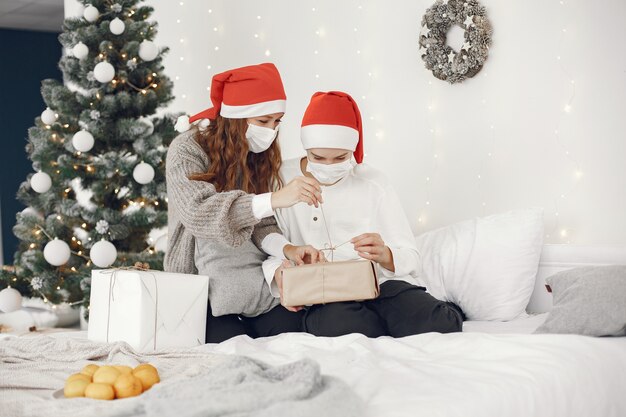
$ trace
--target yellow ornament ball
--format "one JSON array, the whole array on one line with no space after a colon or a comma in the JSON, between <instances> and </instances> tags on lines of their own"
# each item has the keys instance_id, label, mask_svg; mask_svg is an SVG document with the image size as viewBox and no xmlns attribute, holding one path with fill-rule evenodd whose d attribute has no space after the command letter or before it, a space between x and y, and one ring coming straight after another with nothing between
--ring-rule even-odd
<instances>
[{"instance_id":1,"label":"yellow ornament ball","mask_svg":"<svg viewBox=\"0 0 626 417\"><path fill-rule=\"evenodd\" d=\"M131 374L133 370L134 369L129 366L123 365L114 365L113 367L119 371L122 375L127 374Z\"/></svg>"},{"instance_id":2,"label":"yellow ornament ball","mask_svg":"<svg viewBox=\"0 0 626 417\"><path fill-rule=\"evenodd\" d=\"M106 400L110 400L114 399L115 395L113 388L111 385L103 383L89 383L84 392L84 396L90 398L95 399Z\"/></svg>"},{"instance_id":3,"label":"yellow ornament ball","mask_svg":"<svg viewBox=\"0 0 626 417\"><path fill-rule=\"evenodd\" d=\"M64 396L68 398L80 397L84 397L87 386L92 384L84 378L75 378L75 379L67 381L64 388Z\"/></svg>"},{"instance_id":4,"label":"yellow ornament ball","mask_svg":"<svg viewBox=\"0 0 626 417\"><path fill-rule=\"evenodd\" d=\"M88 364L90 365L86 365L81 371L81 373L82 373L89 376L90 377L92 377L95 372L99 369L99 366L94 364Z\"/></svg>"},{"instance_id":5,"label":"yellow ornament ball","mask_svg":"<svg viewBox=\"0 0 626 417\"><path fill-rule=\"evenodd\" d=\"M93 381L91 381L92 377L88 375L83 373L76 373L71 375L66 379L66 383L71 381L73 380L80 379L84 380L89 383Z\"/></svg>"},{"instance_id":6,"label":"yellow ornament ball","mask_svg":"<svg viewBox=\"0 0 626 417\"><path fill-rule=\"evenodd\" d=\"M102 366L94 373L93 378L93 383L102 383L112 385L119 376L120 376L121 372L113 366Z\"/></svg>"},{"instance_id":7,"label":"yellow ornament ball","mask_svg":"<svg viewBox=\"0 0 626 417\"><path fill-rule=\"evenodd\" d=\"M160 378L158 372L147 367L138 370L137 369L133 370L133 375L140 380L142 385L143 391L150 389L156 383L160 382Z\"/></svg>"},{"instance_id":8,"label":"yellow ornament ball","mask_svg":"<svg viewBox=\"0 0 626 417\"><path fill-rule=\"evenodd\" d=\"M113 386L115 393L116 398L124 398L133 397L141 394L143 389L141 380L129 373L130 374L123 374L118 377Z\"/></svg>"},{"instance_id":9,"label":"yellow ornament ball","mask_svg":"<svg viewBox=\"0 0 626 417\"><path fill-rule=\"evenodd\" d=\"M158 374L158 370L152 365L148 363L143 363L145 364L141 364L135 367L133 371L134 372L144 369L148 369Z\"/></svg>"}]
</instances>

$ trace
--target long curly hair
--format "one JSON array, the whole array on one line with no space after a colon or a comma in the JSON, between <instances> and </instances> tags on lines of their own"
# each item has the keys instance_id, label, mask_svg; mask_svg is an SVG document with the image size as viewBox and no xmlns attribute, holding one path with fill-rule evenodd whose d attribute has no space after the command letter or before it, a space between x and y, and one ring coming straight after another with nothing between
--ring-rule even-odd
<instances>
[{"instance_id":1,"label":"long curly hair","mask_svg":"<svg viewBox=\"0 0 626 417\"><path fill-rule=\"evenodd\" d=\"M274 191L283 185L279 175L282 158L277 138L266 151L257 154L249 151L248 141L244 138L248 125L246 119L234 119L224 118L218 115L215 120L211 120L209 125L205 130L197 129L194 138L206 153L209 159L210 166L206 173L199 173L191 175L189 179L209 182L213 184L218 192L237 190L257 194Z\"/></svg>"}]
</instances>

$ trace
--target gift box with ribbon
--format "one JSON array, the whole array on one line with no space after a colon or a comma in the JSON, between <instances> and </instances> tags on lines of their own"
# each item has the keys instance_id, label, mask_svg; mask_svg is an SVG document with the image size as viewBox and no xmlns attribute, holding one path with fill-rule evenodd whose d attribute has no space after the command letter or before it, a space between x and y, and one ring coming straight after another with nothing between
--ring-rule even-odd
<instances>
[{"instance_id":1,"label":"gift box with ribbon","mask_svg":"<svg viewBox=\"0 0 626 417\"><path fill-rule=\"evenodd\" d=\"M330 262L324 262L288 268L281 270L283 291L281 301L284 306L290 307L348 301L359 301L377 298L380 291L377 271L375 263L369 260L358 260L334 261L334 253L340 247L351 242L344 242L338 245L333 245L322 204L320 205L322 216L328 239L328 244L320 251L329 253L327 257Z\"/></svg>"},{"instance_id":2,"label":"gift box with ribbon","mask_svg":"<svg viewBox=\"0 0 626 417\"><path fill-rule=\"evenodd\" d=\"M131 267L105 270L92 270L88 334L90 340L102 342L125 341L138 351L147 351L171 348L197 346L205 343L206 319L208 300L208 277L204 276L163 272Z\"/></svg>"},{"instance_id":3,"label":"gift box with ribbon","mask_svg":"<svg viewBox=\"0 0 626 417\"><path fill-rule=\"evenodd\" d=\"M379 296L379 287L375 264L367 260L355 260L353 261L325 262L284 269L282 272L283 276L283 293L282 304L289 307L347 301L359 301L373 299Z\"/></svg>"}]
</instances>

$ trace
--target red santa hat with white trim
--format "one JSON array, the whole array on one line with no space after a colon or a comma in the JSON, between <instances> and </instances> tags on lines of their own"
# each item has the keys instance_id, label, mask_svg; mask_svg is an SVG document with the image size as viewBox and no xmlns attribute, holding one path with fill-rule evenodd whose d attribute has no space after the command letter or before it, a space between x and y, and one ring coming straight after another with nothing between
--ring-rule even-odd
<instances>
[{"instance_id":1,"label":"red santa hat with white trim","mask_svg":"<svg viewBox=\"0 0 626 417\"><path fill-rule=\"evenodd\" d=\"M213 106L191 117L183 116L179 117L175 126L177 131L183 132L189 129L190 123L204 119L215 120L218 114L226 118L239 119L285 112L286 108L286 96L280 75L274 64L269 63L255 65L229 70L213 76L210 95Z\"/></svg>"},{"instance_id":2,"label":"red santa hat with white trim","mask_svg":"<svg viewBox=\"0 0 626 417\"><path fill-rule=\"evenodd\" d=\"M301 128L301 139L305 149L320 148L346 149L353 151L356 162L360 164L363 159L363 136L361 115L358 106L352 97L346 93L337 91L316 92L312 97L303 117Z\"/></svg>"}]
</instances>

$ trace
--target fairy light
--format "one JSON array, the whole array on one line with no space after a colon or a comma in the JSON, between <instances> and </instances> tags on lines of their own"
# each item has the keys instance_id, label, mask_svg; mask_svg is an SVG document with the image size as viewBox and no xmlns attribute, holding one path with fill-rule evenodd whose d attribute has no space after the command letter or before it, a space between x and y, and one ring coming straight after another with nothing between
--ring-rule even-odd
<instances>
[{"instance_id":1,"label":"fairy light","mask_svg":"<svg viewBox=\"0 0 626 417\"><path fill-rule=\"evenodd\" d=\"M545 236L549 239L551 235L560 237L562 243L569 243L572 235L572 229L561 225L561 223L560 208L562 201L566 199L569 194L571 194L581 181L584 175L583 171L578 162L574 158L563 142L560 130L561 125L567 116L575 111L573 104L576 94L576 82L564 65L561 54L557 54L556 59L557 64L564 76L563 78L568 81L568 87L569 91L566 103L561 106L561 117L557 116L557 124L553 131L553 137L557 146L564 157L571 165L572 172L572 180L569 187L565 192L561 192L559 196L554 198L553 206L554 207L552 223L552 227ZM562 28L559 34L558 48L560 52L568 32L567 28ZM559 4L564 5L563 0Z\"/></svg>"}]
</instances>

